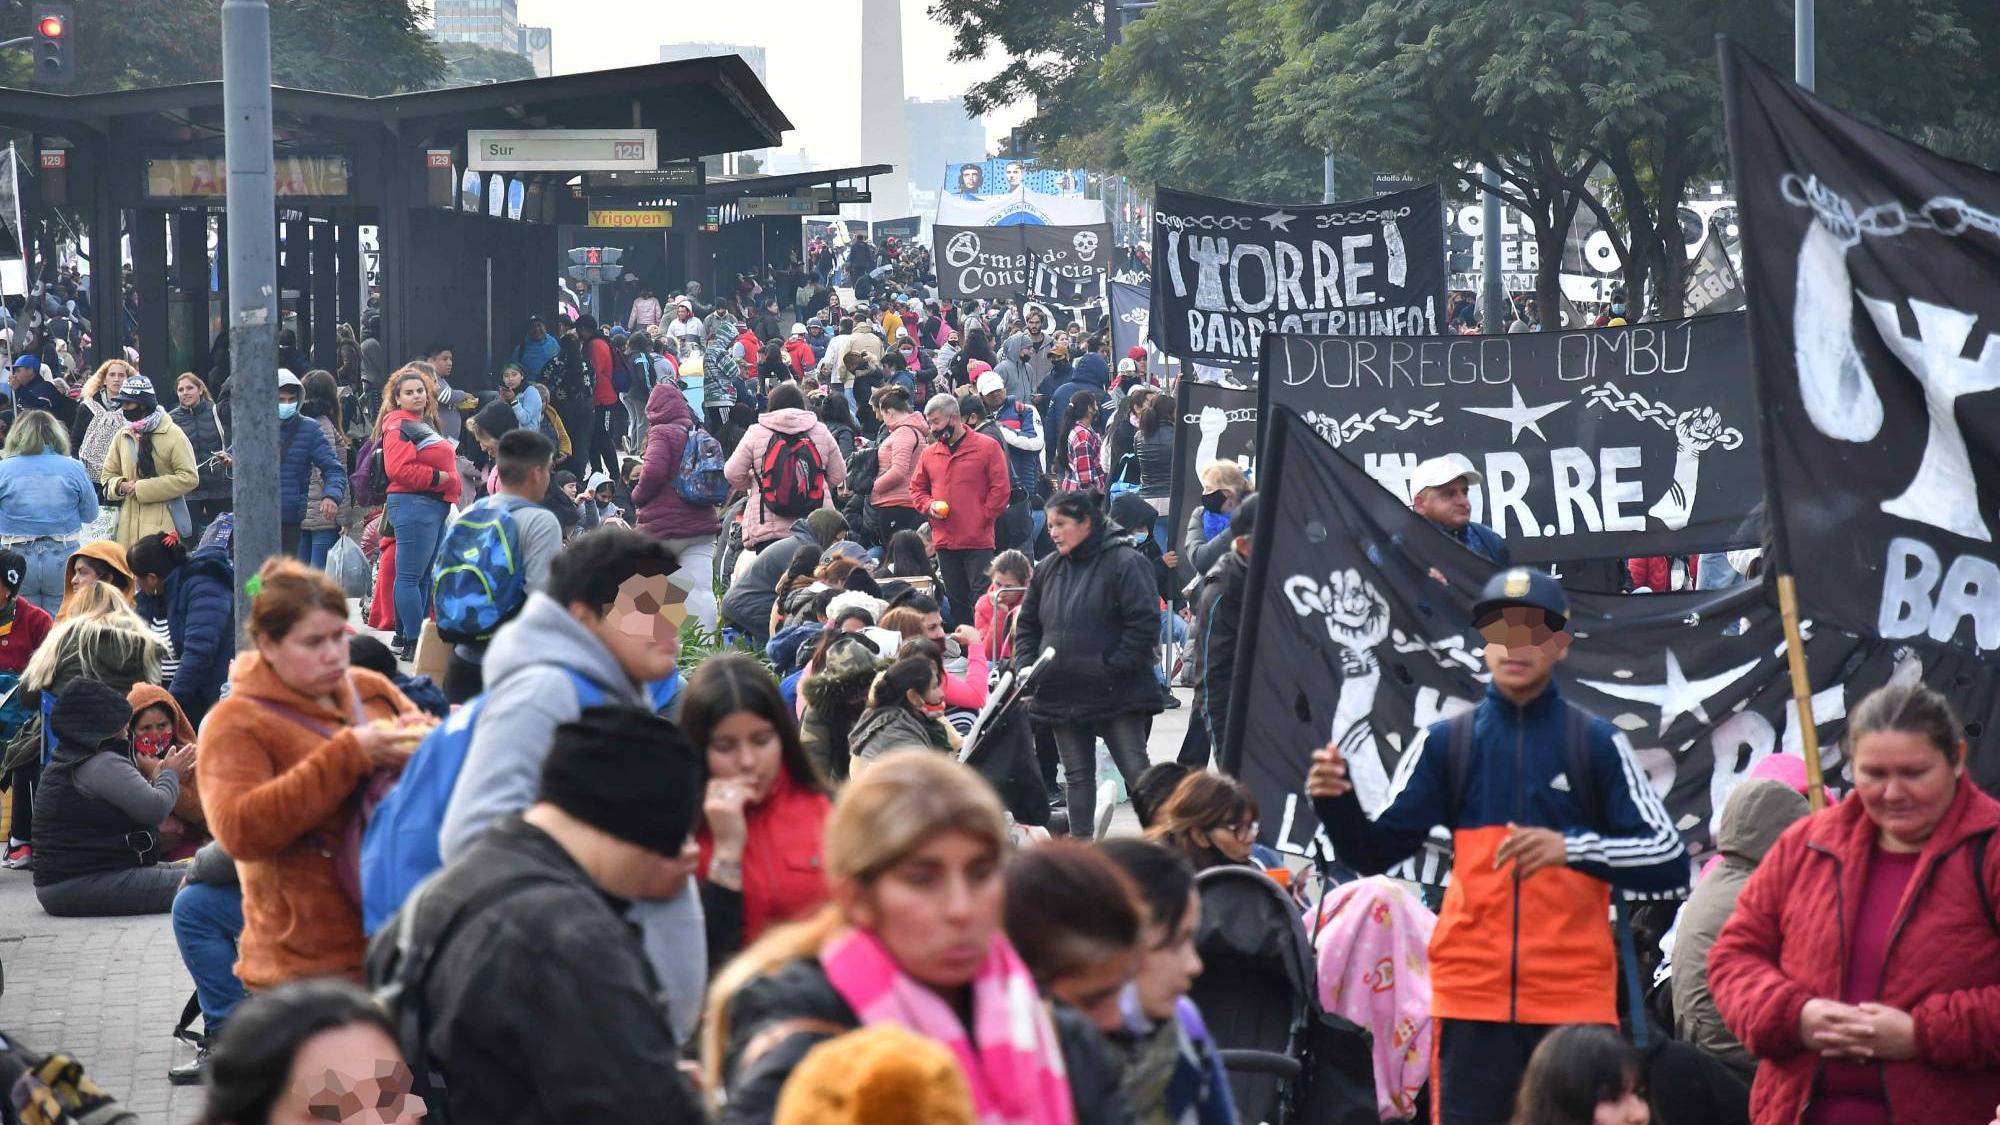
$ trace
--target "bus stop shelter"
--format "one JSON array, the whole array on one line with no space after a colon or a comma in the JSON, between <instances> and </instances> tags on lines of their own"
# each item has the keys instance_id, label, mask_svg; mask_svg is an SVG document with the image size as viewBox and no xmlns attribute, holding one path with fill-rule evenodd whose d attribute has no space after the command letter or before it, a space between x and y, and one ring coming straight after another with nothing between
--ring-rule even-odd
<instances>
[{"instance_id":1,"label":"bus stop shelter","mask_svg":"<svg viewBox=\"0 0 2000 1125\"><path fill-rule=\"evenodd\" d=\"M273 95L282 311L296 333L301 366L335 367L335 325L362 327L374 303L387 356L399 363L435 341L453 345L465 386L484 386L517 340L529 316L553 313L561 267L557 230L585 207L575 169L554 165L502 173L476 170L468 132L651 130L660 166L716 153L777 146L791 124L741 57L728 55L581 74L370 97L276 88ZM90 284L100 349L126 331L117 310L126 284L135 289L140 367L156 377L209 369L226 274L222 83L205 83L75 95L0 87L0 128L28 135L34 174L22 187L24 213L55 206L83 213L90 246ZM51 276L52 246L24 246L30 278ZM129 238L130 275L116 248Z\"/></svg>"}]
</instances>

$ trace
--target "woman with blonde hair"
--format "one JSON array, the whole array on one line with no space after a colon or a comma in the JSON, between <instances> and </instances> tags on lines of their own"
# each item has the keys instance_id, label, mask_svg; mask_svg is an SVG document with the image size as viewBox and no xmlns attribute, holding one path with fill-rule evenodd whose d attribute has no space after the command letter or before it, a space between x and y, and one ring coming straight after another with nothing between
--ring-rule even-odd
<instances>
[{"instance_id":1,"label":"woman with blonde hair","mask_svg":"<svg viewBox=\"0 0 2000 1125\"><path fill-rule=\"evenodd\" d=\"M972 1091L978 1121L1046 1125L1129 1120L1102 1043L1081 1016L1043 1003L1030 973L1003 932L1003 865L1007 843L1005 815L994 792L971 770L930 751L904 750L886 755L842 791L827 822L823 853L831 902L810 918L773 930L723 969L711 987L704 1053L710 1091L726 1096L720 1120L735 1125L770 1123L787 1077L814 1046L845 1031L870 1025L894 1024L949 1048Z\"/></svg>"},{"instance_id":2,"label":"woman with blonde hair","mask_svg":"<svg viewBox=\"0 0 2000 1125\"><path fill-rule=\"evenodd\" d=\"M113 438L125 421L116 400L126 378L134 373L132 366L120 357L104 361L82 385L78 403L84 408L78 415L78 429L71 434L77 457L94 480L101 479Z\"/></svg>"},{"instance_id":3,"label":"woman with blonde hair","mask_svg":"<svg viewBox=\"0 0 2000 1125\"><path fill-rule=\"evenodd\" d=\"M398 370L387 382L379 430L387 480L386 522L395 528L396 552L394 595L399 655L407 657L413 650L428 612L429 574L449 510L460 498L461 482L454 445L441 435L434 383L422 365L412 363Z\"/></svg>"},{"instance_id":4,"label":"woman with blonde hair","mask_svg":"<svg viewBox=\"0 0 2000 1125\"><path fill-rule=\"evenodd\" d=\"M1233 460L1214 460L1201 466L1198 473L1201 490L1201 503L1189 512L1179 555L1182 561L1193 568L1195 576L1204 575L1231 547L1234 538L1228 531L1231 516L1252 491L1251 484L1239 464Z\"/></svg>"},{"instance_id":5,"label":"woman with blonde hair","mask_svg":"<svg viewBox=\"0 0 2000 1125\"><path fill-rule=\"evenodd\" d=\"M65 593L65 560L80 542L82 526L98 518L99 504L94 482L80 462L68 456L69 441L55 418L42 410L22 411L5 437L4 458L0 460L0 546L21 553L28 566L17 593L52 615Z\"/></svg>"}]
</instances>

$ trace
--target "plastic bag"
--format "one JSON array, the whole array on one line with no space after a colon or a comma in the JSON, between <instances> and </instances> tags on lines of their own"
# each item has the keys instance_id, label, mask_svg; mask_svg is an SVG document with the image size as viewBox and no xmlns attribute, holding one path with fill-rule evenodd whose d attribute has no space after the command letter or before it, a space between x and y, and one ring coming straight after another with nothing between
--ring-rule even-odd
<instances>
[{"instance_id":1,"label":"plastic bag","mask_svg":"<svg viewBox=\"0 0 2000 1125\"><path fill-rule=\"evenodd\" d=\"M359 546L351 536L343 533L329 549L324 572L350 598L366 599L372 585L370 568Z\"/></svg>"}]
</instances>

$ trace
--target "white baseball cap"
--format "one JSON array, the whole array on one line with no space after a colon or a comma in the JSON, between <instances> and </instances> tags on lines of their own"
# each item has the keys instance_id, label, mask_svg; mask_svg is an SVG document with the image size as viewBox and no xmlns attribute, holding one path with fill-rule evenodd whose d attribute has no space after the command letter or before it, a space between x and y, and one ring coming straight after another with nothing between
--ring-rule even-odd
<instances>
[{"instance_id":1,"label":"white baseball cap","mask_svg":"<svg viewBox=\"0 0 2000 1125\"><path fill-rule=\"evenodd\" d=\"M1118 360L1117 371L1122 374L1125 373L1136 373L1138 369L1135 361L1129 357L1125 357Z\"/></svg>"},{"instance_id":2,"label":"white baseball cap","mask_svg":"<svg viewBox=\"0 0 2000 1125\"><path fill-rule=\"evenodd\" d=\"M980 374L975 384L976 391L982 396L997 390L1005 390L1005 379L996 372L990 369Z\"/></svg>"},{"instance_id":3,"label":"white baseball cap","mask_svg":"<svg viewBox=\"0 0 2000 1125\"><path fill-rule=\"evenodd\" d=\"M791 327L789 334L793 336L804 336L807 332L806 326L801 323L794 323Z\"/></svg>"},{"instance_id":4,"label":"white baseball cap","mask_svg":"<svg viewBox=\"0 0 2000 1125\"><path fill-rule=\"evenodd\" d=\"M1412 496L1424 489L1443 486L1461 478L1465 479L1468 485L1479 485L1483 483L1483 476L1472 467L1468 459L1456 453L1429 458L1421 462L1412 470L1410 478Z\"/></svg>"}]
</instances>

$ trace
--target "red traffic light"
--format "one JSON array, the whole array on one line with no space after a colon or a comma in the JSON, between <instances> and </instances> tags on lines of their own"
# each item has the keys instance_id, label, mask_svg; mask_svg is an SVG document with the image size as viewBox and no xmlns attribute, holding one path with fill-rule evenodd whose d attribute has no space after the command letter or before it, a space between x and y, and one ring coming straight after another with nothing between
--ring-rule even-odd
<instances>
[{"instance_id":1,"label":"red traffic light","mask_svg":"<svg viewBox=\"0 0 2000 1125\"><path fill-rule=\"evenodd\" d=\"M38 32L42 37L52 39L62 38L66 30L65 22L59 15L44 15L38 23Z\"/></svg>"},{"instance_id":2,"label":"red traffic light","mask_svg":"<svg viewBox=\"0 0 2000 1125\"><path fill-rule=\"evenodd\" d=\"M593 248L586 251L586 263L592 265L598 265L601 261L601 253L599 249Z\"/></svg>"}]
</instances>

